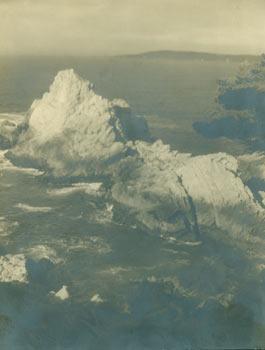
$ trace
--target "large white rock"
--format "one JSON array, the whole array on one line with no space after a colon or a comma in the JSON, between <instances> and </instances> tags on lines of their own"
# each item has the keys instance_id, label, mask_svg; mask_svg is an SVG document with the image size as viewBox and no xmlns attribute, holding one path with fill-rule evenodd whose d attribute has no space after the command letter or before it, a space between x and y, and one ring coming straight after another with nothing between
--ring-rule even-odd
<instances>
[{"instance_id":1,"label":"large white rock","mask_svg":"<svg viewBox=\"0 0 265 350\"><path fill-rule=\"evenodd\" d=\"M188 154L182 154L171 150L160 142L152 144L141 142L135 142L135 149L138 154L122 161L116 175L117 179L112 189L112 194L115 199L130 208L135 213L138 220L148 227L153 230L175 231L181 229L188 229L194 231L198 236L203 227L215 227L232 233L236 238L249 239L256 236L262 237L264 232L265 214L264 208L256 200L249 187L245 185L240 177L238 161L232 156L223 153L192 157Z\"/></svg>"},{"instance_id":2,"label":"large white rock","mask_svg":"<svg viewBox=\"0 0 265 350\"><path fill-rule=\"evenodd\" d=\"M34 101L29 112L29 127L13 152L13 156L27 160L34 160L57 175L86 175L91 173L97 173L98 169L108 165L121 158L128 149L126 142L137 138L148 137L147 124L143 118L133 115L127 103L122 100L116 100L110 101L96 94L91 84L78 76L71 68L58 73L48 93L43 94L42 99Z\"/></svg>"},{"instance_id":3,"label":"large white rock","mask_svg":"<svg viewBox=\"0 0 265 350\"><path fill-rule=\"evenodd\" d=\"M232 233L238 238L242 238L246 237L250 234L254 236L263 236L264 232L265 212L262 206L256 201L254 196L249 187L245 185L240 177L238 161L233 157L223 153L208 155L191 158L182 168L178 169L182 183L193 202L195 207L198 225L215 226Z\"/></svg>"}]
</instances>

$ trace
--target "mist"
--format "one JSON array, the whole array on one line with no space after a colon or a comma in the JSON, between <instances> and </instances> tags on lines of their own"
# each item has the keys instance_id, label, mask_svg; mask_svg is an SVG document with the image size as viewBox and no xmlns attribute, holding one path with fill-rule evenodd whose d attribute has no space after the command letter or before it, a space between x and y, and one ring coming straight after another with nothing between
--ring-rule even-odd
<instances>
[{"instance_id":1,"label":"mist","mask_svg":"<svg viewBox=\"0 0 265 350\"><path fill-rule=\"evenodd\" d=\"M265 9L265 3L261 0L204 0L199 2L195 0L136 0L132 1L126 0L78 0L74 1L66 0L52 1L34 0L0 0L0 55L104 55L127 54L153 50L203 51L220 53L241 54L259 54L263 52L265 37L263 13Z\"/></svg>"}]
</instances>

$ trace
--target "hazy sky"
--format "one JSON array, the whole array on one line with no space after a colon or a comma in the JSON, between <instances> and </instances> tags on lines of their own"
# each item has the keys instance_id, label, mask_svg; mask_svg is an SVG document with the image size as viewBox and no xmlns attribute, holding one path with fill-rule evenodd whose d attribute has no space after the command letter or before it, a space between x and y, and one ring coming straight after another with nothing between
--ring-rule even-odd
<instances>
[{"instance_id":1,"label":"hazy sky","mask_svg":"<svg viewBox=\"0 0 265 350\"><path fill-rule=\"evenodd\" d=\"M265 0L0 0L0 54L66 54L75 55L135 53L144 51L164 49L237 53L260 53L265 51Z\"/></svg>"}]
</instances>

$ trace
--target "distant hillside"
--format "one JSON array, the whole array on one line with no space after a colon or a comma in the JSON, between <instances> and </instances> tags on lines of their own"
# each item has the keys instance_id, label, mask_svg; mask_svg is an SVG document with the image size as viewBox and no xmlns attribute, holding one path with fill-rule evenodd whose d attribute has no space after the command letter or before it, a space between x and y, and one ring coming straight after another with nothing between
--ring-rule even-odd
<instances>
[{"instance_id":1,"label":"distant hillside","mask_svg":"<svg viewBox=\"0 0 265 350\"><path fill-rule=\"evenodd\" d=\"M225 60L232 61L243 61L245 60L250 61L254 61L258 59L258 56L250 55L235 55L223 54L219 54L200 52L177 51L151 51L153 52L148 52L132 55L127 55L123 57L135 57L146 59L159 59L182 60L202 60L221 61Z\"/></svg>"}]
</instances>

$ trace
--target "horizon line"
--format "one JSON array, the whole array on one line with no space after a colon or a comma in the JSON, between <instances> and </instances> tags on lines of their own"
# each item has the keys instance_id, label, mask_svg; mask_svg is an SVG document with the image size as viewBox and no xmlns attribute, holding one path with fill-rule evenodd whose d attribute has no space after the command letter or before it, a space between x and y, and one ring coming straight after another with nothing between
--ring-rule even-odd
<instances>
[{"instance_id":1,"label":"horizon line","mask_svg":"<svg viewBox=\"0 0 265 350\"><path fill-rule=\"evenodd\" d=\"M169 53L192 54L202 54L216 56L230 56L234 57L245 56L257 57L262 55L262 53L255 53L257 54L249 53L227 53L223 52L221 53L210 51L198 51L188 50L160 49L162 50L156 50L142 51L134 53L128 53L106 54L101 53L89 54L49 54L47 53L37 54L19 53L15 54L5 53L0 53L0 57L70 57L98 57L118 57L139 56L149 54L165 53Z\"/></svg>"}]
</instances>

